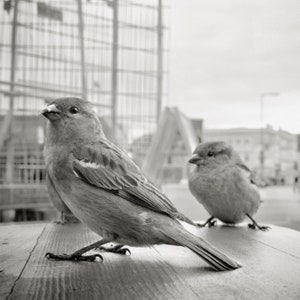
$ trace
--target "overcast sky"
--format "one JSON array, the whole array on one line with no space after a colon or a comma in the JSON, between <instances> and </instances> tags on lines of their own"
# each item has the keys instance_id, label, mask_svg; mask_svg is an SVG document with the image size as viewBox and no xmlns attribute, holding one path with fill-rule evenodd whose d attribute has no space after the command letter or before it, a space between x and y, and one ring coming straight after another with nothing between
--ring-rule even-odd
<instances>
[{"instance_id":1,"label":"overcast sky","mask_svg":"<svg viewBox=\"0 0 300 300\"><path fill-rule=\"evenodd\" d=\"M244 126L251 127L259 127L261 123L260 94L270 92L278 92L279 96L264 96L264 122L295 133L300 133L300 0L189 0L171 0L170 19L170 55L169 96L167 105L172 106L177 105L187 115L191 117L204 118L206 127L213 128L220 128Z\"/></svg>"}]
</instances>

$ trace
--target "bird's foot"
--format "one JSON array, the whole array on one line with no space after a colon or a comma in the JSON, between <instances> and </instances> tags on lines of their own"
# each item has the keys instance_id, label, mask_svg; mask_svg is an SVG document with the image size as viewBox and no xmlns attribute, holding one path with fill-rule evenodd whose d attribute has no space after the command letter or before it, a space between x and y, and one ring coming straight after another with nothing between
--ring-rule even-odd
<instances>
[{"instance_id":1,"label":"bird's foot","mask_svg":"<svg viewBox=\"0 0 300 300\"><path fill-rule=\"evenodd\" d=\"M59 260L76 261L94 261L98 258L102 261L103 261L103 257L99 254L88 255L84 256L79 254L72 253L74 254L66 254L58 255L48 252L45 256L49 259Z\"/></svg>"},{"instance_id":2,"label":"bird's foot","mask_svg":"<svg viewBox=\"0 0 300 300\"><path fill-rule=\"evenodd\" d=\"M250 223L252 224L248 224L248 227L254 230L257 229L264 231L267 231L271 229L271 227L267 226L261 226L256 223Z\"/></svg>"},{"instance_id":3,"label":"bird's foot","mask_svg":"<svg viewBox=\"0 0 300 300\"><path fill-rule=\"evenodd\" d=\"M215 220L208 222L208 224L207 224L209 228L212 227L216 226L217 225L217 221Z\"/></svg>"},{"instance_id":4,"label":"bird's foot","mask_svg":"<svg viewBox=\"0 0 300 300\"><path fill-rule=\"evenodd\" d=\"M115 253L125 255L131 255L131 251L127 248L123 246L125 245L114 245L111 247L106 247L102 246L98 247L99 250L107 252Z\"/></svg>"},{"instance_id":5,"label":"bird's foot","mask_svg":"<svg viewBox=\"0 0 300 300\"><path fill-rule=\"evenodd\" d=\"M217 222L218 221L214 220L214 217L209 218L206 222L205 222L201 224L202 223L197 223L195 224L199 227L203 227L208 226L210 228L216 226Z\"/></svg>"},{"instance_id":6,"label":"bird's foot","mask_svg":"<svg viewBox=\"0 0 300 300\"><path fill-rule=\"evenodd\" d=\"M250 224L248 224L248 227L254 230L257 229L261 230L262 231L267 231L271 229L269 226L261 226L248 214L245 215L253 222Z\"/></svg>"}]
</instances>

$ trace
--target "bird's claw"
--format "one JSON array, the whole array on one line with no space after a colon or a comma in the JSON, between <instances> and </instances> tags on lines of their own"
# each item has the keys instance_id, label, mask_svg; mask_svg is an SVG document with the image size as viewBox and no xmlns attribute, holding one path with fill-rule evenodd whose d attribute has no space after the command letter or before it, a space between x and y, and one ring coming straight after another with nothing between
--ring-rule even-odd
<instances>
[{"instance_id":1,"label":"bird's claw","mask_svg":"<svg viewBox=\"0 0 300 300\"><path fill-rule=\"evenodd\" d=\"M128 255L131 255L131 251L127 248L122 248L120 249L119 250L114 253L116 253L124 255L127 255L128 252Z\"/></svg>"},{"instance_id":2,"label":"bird's claw","mask_svg":"<svg viewBox=\"0 0 300 300\"><path fill-rule=\"evenodd\" d=\"M247 214L245 215L253 222L250 224L248 224L248 227L254 230L254 229L258 229L262 231L267 231L271 229L269 226L261 226L253 219L251 215Z\"/></svg>"},{"instance_id":3,"label":"bird's claw","mask_svg":"<svg viewBox=\"0 0 300 300\"><path fill-rule=\"evenodd\" d=\"M258 229L264 231L269 231L271 228L272 227L266 226L259 226Z\"/></svg>"},{"instance_id":4,"label":"bird's claw","mask_svg":"<svg viewBox=\"0 0 300 300\"><path fill-rule=\"evenodd\" d=\"M96 257L100 258L101 262L103 261L103 257L99 254L87 255L86 256L80 255L75 255L73 254L69 255L67 254L57 255L49 252L44 255L49 259L59 260L76 261L94 261L98 258Z\"/></svg>"},{"instance_id":5,"label":"bird's claw","mask_svg":"<svg viewBox=\"0 0 300 300\"><path fill-rule=\"evenodd\" d=\"M100 246L98 249L101 251L109 252L114 253L125 255L127 255L128 252L128 255L131 255L131 251L127 248L122 245L117 245L110 248L107 248L103 246Z\"/></svg>"},{"instance_id":6,"label":"bird's claw","mask_svg":"<svg viewBox=\"0 0 300 300\"><path fill-rule=\"evenodd\" d=\"M209 228L212 227L216 226L217 222L216 220L213 221L208 222L208 224L207 224Z\"/></svg>"},{"instance_id":7,"label":"bird's claw","mask_svg":"<svg viewBox=\"0 0 300 300\"><path fill-rule=\"evenodd\" d=\"M215 220L212 219L214 218L211 218L206 221L207 222L201 223L197 223L195 224L199 227L203 227L208 226L209 228L213 227L217 225L217 221Z\"/></svg>"},{"instance_id":8,"label":"bird's claw","mask_svg":"<svg viewBox=\"0 0 300 300\"><path fill-rule=\"evenodd\" d=\"M254 230L257 229L261 230L262 231L267 231L271 229L269 226L259 226L261 225L250 223L252 224L248 224L248 227Z\"/></svg>"}]
</instances>

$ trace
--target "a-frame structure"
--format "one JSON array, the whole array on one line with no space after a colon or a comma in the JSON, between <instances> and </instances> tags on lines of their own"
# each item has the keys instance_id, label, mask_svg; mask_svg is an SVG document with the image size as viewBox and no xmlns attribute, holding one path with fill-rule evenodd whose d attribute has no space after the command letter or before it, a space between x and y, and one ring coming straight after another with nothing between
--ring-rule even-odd
<instances>
[{"instance_id":1,"label":"a-frame structure","mask_svg":"<svg viewBox=\"0 0 300 300\"><path fill-rule=\"evenodd\" d=\"M154 135L153 139L145 160L142 166L143 170L149 179L155 183L160 184L164 182L176 182L186 177L187 161L190 156L201 139L202 127L202 120L193 120L186 117L177 107L166 107L161 117L157 131Z\"/></svg>"}]
</instances>

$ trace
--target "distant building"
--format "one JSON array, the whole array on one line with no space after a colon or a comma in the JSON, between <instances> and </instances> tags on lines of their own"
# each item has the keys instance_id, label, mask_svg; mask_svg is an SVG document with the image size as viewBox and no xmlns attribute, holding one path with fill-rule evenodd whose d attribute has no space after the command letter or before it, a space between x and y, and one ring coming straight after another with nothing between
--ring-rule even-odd
<instances>
[{"instance_id":1,"label":"distant building","mask_svg":"<svg viewBox=\"0 0 300 300\"><path fill-rule=\"evenodd\" d=\"M177 108L173 108L167 107L163 113L157 131L154 135L146 135L132 143L130 148L133 159L141 166L148 177L157 184L176 183L186 179L191 168L188 163L188 160L196 146L199 142L214 141L224 141L233 146L247 166L256 173L258 179L270 184L291 184L297 174L300 178L300 135L296 135L283 130L274 130L270 125L263 129L257 128L208 129L203 128L203 119L194 120L187 117ZM150 147L146 146L151 143Z\"/></svg>"},{"instance_id":2,"label":"distant building","mask_svg":"<svg viewBox=\"0 0 300 300\"><path fill-rule=\"evenodd\" d=\"M274 130L272 127L268 126L263 129L240 128L224 129L207 129L203 131L203 141L207 141L222 140L232 145L241 156L244 162L262 178L267 179L276 183L284 182L291 183L299 164L299 143L297 135L288 132L283 130Z\"/></svg>"}]
</instances>

